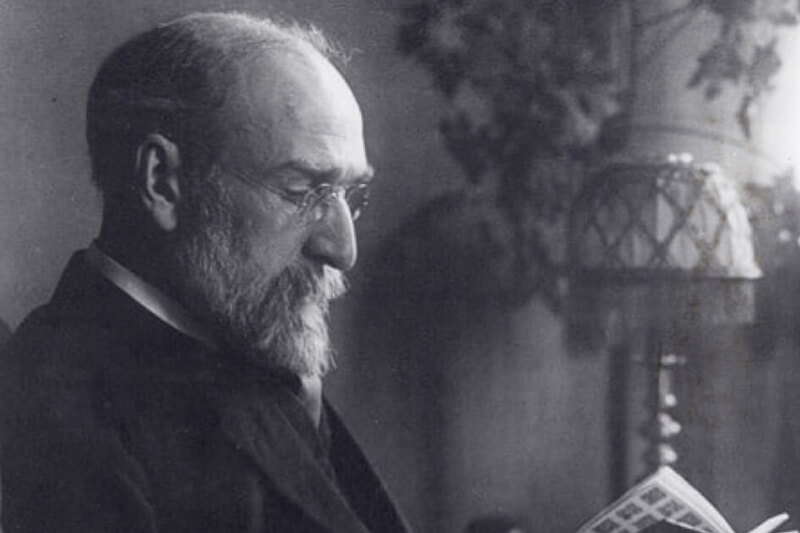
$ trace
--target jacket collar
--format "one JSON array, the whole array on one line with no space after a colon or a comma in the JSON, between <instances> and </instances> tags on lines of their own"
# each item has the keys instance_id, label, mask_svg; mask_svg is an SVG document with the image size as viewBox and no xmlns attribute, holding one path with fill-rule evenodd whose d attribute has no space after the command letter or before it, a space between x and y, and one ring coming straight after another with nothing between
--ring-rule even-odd
<instances>
[{"instance_id":1,"label":"jacket collar","mask_svg":"<svg viewBox=\"0 0 800 533\"><path fill-rule=\"evenodd\" d=\"M123 265L107 254L94 242L85 252L86 263L111 282L141 306L171 327L205 344L211 348L216 348L216 343L212 337L207 331L183 306L154 286L145 281Z\"/></svg>"}]
</instances>

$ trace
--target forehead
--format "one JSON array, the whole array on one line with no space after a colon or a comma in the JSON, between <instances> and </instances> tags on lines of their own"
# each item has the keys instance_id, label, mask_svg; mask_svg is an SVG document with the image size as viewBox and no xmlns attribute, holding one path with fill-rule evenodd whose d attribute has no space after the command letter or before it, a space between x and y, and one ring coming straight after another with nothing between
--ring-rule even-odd
<instances>
[{"instance_id":1,"label":"forehead","mask_svg":"<svg viewBox=\"0 0 800 533\"><path fill-rule=\"evenodd\" d=\"M269 51L240 65L222 118L226 126L226 149L234 156L260 166L276 166L296 161L319 169L349 173L364 173L368 167L364 147L361 112L352 92L338 70L315 50L300 44L295 47L283 47Z\"/></svg>"}]
</instances>

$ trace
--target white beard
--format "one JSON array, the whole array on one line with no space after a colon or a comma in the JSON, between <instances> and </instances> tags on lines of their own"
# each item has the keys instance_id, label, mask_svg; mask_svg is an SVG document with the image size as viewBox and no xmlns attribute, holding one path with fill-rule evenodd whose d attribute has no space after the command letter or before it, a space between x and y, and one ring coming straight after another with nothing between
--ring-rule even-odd
<instances>
[{"instance_id":1,"label":"white beard","mask_svg":"<svg viewBox=\"0 0 800 533\"><path fill-rule=\"evenodd\" d=\"M188 214L190 222L176 242L177 271L183 274L181 285L194 307L200 307L201 315L223 346L245 355L251 362L264 368L283 369L300 376L323 375L334 365L327 320L330 301L346 292L346 281L341 271L325 266L320 276L317 267L301 256L277 276L266 276L253 259L246 244L236 238L230 214L234 212L220 185L212 185L206 189L215 189L194 199L197 204Z\"/></svg>"}]
</instances>

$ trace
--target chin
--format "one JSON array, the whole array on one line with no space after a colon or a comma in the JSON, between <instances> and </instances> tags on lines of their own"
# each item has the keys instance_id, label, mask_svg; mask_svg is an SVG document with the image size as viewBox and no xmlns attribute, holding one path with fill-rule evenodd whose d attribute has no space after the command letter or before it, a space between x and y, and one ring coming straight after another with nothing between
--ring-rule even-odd
<instances>
[{"instance_id":1,"label":"chin","mask_svg":"<svg viewBox=\"0 0 800 533\"><path fill-rule=\"evenodd\" d=\"M273 321L263 328L257 340L250 343L246 352L253 363L266 368L278 369L302 376L324 375L333 367L333 351L331 347L327 320L328 308L327 302L318 302L307 300L289 315Z\"/></svg>"}]
</instances>

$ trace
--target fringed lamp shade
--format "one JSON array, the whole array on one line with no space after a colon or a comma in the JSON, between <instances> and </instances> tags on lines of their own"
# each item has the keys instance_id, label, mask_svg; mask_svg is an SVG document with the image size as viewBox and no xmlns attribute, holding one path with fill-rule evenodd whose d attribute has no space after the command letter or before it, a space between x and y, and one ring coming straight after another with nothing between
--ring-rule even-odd
<instances>
[{"instance_id":1,"label":"fringed lamp shade","mask_svg":"<svg viewBox=\"0 0 800 533\"><path fill-rule=\"evenodd\" d=\"M762 274L754 258L751 226L734 185L724 177L718 166L696 166L688 156L671 156L661 161L612 163L591 177L575 202L570 222L572 272L569 316L573 335L594 340L600 335L624 361L638 360L624 347L634 345L633 338L645 339L645 364L650 391L647 406L637 406L624 399L615 408L617 418L610 430L617 440L611 444L620 473L630 471L637 460L625 455L638 446L645 451L642 457L649 467L677 462L678 456L672 441L682 428L671 414L678 403L673 388L676 368L688 361L684 354L679 354L673 339L681 338L680 332L716 325L749 323L755 316L754 282ZM611 377L623 398L642 384L632 382L629 369ZM630 444L641 429L648 438L645 445ZM627 486L626 473L614 480L618 490ZM646 409L645 416L631 414Z\"/></svg>"},{"instance_id":2,"label":"fringed lamp shade","mask_svg":"<svg viewBox=\"0 0 800 533\"><path fill-rule=\"evenodd\" d=\"M668 157L662 161L626 162L610 164L590 178L575 203L571 218L571 253L573 296L579 307L592 313L593 306L606 316L612 310L621 314L626 327L664 325L665 321L689 321L707 324L750 322L754 313L752 281L762 275L754 256L751 225L735 187L715 165L696 166L686 155Z\"/></svg>"}]
</instances>

